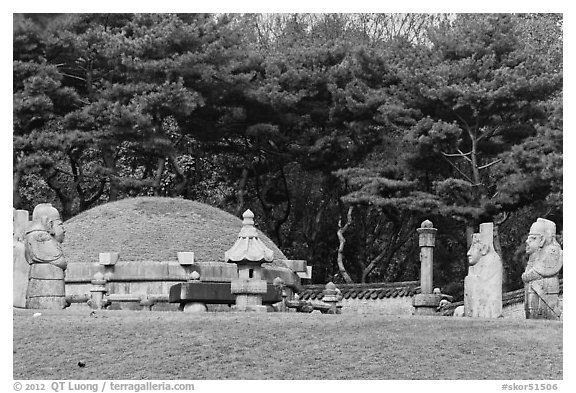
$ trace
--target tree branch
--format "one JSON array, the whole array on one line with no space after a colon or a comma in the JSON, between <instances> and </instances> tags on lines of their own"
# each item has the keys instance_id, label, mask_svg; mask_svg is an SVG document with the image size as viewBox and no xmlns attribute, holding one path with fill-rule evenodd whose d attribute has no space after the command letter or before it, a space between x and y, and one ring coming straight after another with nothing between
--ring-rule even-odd
<instances>
[{"instance_id":1,"label":"tree branch","mask_svg":"<svg viewBox=\"0 0 576 393\"><path fill-rule=\"evenodd\" d=\"M442 155L446 157L461 157L465 159L470 162L471 162L471 159L468 157L467 156L471 154L471 152L465 153L463 152L459 149L457 149L458 153L449 153L441 152Z\"/></svg>"},{"instance_id":2,"label":"tree branch","mask_svg":"<svg viewBox=\"0 0 576 393\"><path fill-rule=\"evenodd\" d=\"M498 159L494 161L485 165L478 167L478 170L480 170L488 168L491 166L496 164L502 161L502 159Z\"/></svg>"},{"instance_id":3,"label":"tree branch","mask_svg":"<svg viewBox=\"0 0 576 393\"><path fill-rule=\"evenodd\" d=\"M344 236L345 233L348 229L352 221L353 205L350 205L347 214L347 222L343 227L341 218L339 219L338 224L338 228L337 235L339 240L339 244L337 256L337 261L338 267L344 279L348 283L352 283L353 281L347 272L343 262L344 257L343 253L346 240Z\"/></svg>"},{"instance_id":4,"label":"tree branch","mask_svg":"<svg viewBox=\"0 0 576 393\"><path fill-rule=\"evenodd\" d=\"M474 180L473 182L472 179L471 179L455 165L447 158L443 156L442 157L455 169L468 181L472 184L474 184Z\"/></svg>"}]
</instances>

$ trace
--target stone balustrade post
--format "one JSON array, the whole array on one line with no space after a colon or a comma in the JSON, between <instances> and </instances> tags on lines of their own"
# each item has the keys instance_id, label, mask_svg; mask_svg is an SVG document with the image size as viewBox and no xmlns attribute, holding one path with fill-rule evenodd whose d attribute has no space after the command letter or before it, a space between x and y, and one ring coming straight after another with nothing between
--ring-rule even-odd
<instances>
[{"instance_id":1,"label":"stone balustrade post","mask_svg":"<svg viewBox=\"0 0 576 393\"><path fill-rule=\"evenodd\" d=\"M140 304L142 310L145 311L151 311L154 304L154 302L150 297L149 295L143 295L141 299L140 298L139 306Z\"/></svg>"},{"instance_id":2,"label":"stone balustrade post","mask_svg":"<svg viewBox=\"0 0 576 393\"><path fill-rule=\"evenodd\" d=\"M280 277L276 277L273 281L273 285L281 291L282 301L280 302L278 311L283 312L287 312L288 310L287 303L288 292L286 291L286 287L284 281Z\"/></svg>"},{"instance_id":3,"label":"stone balustrade post","mask_svg":"<svg viewBox=\"0 0 576 393\"><path fill-rule=\"evenodd\" d=\"M104 296L107 291L106 286L107 281L106 280L101 272L97 272L92 279L91 284L92 285L90 290L91 296L89 303L92 309L102 310L105 307L106 303Z\"/></svg>"},{"instance_id":4,"label":"stone balustrade post","mask_svg":"<svg viewBox=\"0 0 576 393\"><path fill-rule=\"evenodd\" d=\"M337 314L339 310L338 309L337 304L339 300L338 297L338 292L336 287L334 283L330 282L325 286L325 289L323 291L323 296L322 301L331 307L327 313L332 314Z\"/></svg>"}]
</instances>

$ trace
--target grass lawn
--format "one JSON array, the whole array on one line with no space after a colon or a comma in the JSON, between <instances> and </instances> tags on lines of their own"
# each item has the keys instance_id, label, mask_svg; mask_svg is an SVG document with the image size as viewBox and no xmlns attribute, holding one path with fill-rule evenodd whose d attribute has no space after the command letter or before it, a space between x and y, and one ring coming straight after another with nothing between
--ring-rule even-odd
<instances>
[{"instance_id":1,"label":"grass lawn","mask_svg":"<svg viewBox=\"0 0 576 393\"><path fill-rule=\"evenodd\" d=\"M318 380L339 379L405 380L426 379L506 379L559 380L563 378L562 367L562 321L485 320L443 317L401 317L377 315L336 315L285 313L244 314L231 312L196 314L173 312L101 311L90 317L90 310L42 311L42 316L34 317L35 310L13 310L13 379L62 379L66 380L111 379L204 380L241 379L314 379ZM84 362L86 367L79 367L77 362Z\"/></svg>"}]
</instances>

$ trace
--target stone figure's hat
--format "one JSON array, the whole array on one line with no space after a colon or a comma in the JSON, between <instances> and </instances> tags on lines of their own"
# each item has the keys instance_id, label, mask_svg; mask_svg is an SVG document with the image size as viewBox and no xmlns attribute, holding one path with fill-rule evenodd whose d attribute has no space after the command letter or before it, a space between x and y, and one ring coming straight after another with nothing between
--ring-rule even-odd
<instances>
[{"instance_id":1,"label":"stone figure's hat","mask_svg":"<svg viewBox=\"0 0 576 393\"><path fill-rule=\"evenodd\" d=\"M473 241L478 241L490 247L491 249L493 246L493 223L481 223L479 227L479 233L473 235Z\"/></svg>"},{"instance_id":2,"label":"stone figure's hat","mask_svg":"<svg viewBox=\"0 0 576 393\"><path fill-rule=\"evenodd\" d=\"M538 234L543 236L547 239L551 240L555 238L556 232L556 224L552 221L542 218L538 218L536 222L534 222L530 228L530 234Z\"/></svg>"},{"instance_id":3,"label":"stone figure's hat","mask_svg":"<svg viewBox=\"0 0 576 393\"><path fill-rule=\"evenodd\" d=\"M57 209L53 207L51 203L41 203L36 206L33 211L32 218L33 221L38 221L42 219L42 217L46 217L50 220L61 220L60 214Z\"/></svg>"},{"instance_id":4,"label":"stone figure's hat","mask_svg":"<svg viewBox=\"0 0 576 393\"><path fill-rule=\"evenodd\" d=\"M234 245L229 250L225 252L225 262L236 262L247 261L256 262L260 261L265 262L271 262L273 259L273 251L271 250L259 239L257 230L254 226L254 215L252 211L246 210L243 215L243 226Z\"/></svg>"}]
</instances>

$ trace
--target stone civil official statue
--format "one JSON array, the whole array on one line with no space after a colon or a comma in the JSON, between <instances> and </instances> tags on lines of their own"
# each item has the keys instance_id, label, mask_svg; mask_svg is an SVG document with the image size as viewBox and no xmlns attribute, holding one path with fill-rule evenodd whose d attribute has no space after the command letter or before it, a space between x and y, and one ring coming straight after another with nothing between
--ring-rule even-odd
<instances>
[{"instance_id":1,"label":"stone civil official statue","mask_svg":"<svg viewBox=\"0 0 576 393\"><path fill-rule=\"evenodd\" d=\"M67 264L63 254L61 243L64 239L65 232L59 212L50 204L39 204L33 211L31 225L25 230L25 253L26 259L30 266L29 280L26 298L26 308L39 309L61 309L67 306L65 298L65 271Z\"/></svg>"},{"instance_id":2,"label":"stone civil official statue","mask_svg":"<svg viewBox=\"0 0 576 393\"><path fill-rule=\"evenodd\" d=\"M496 252L493 246L493 223L484 223L480 225L480 232L473 235L473 240L470 248L467 254L469 263L469 269L468 274L465 278L464 309L464 313L466 317L489 318L497 318L502 316L502 274L503 270L501 258Z\"/></svg>"},{"instance_id":3,"label":"stone civil official statue","mask_svg":"<svg viewBox=\"0 0 576 393\"><path fill-rule=\"evenodd\" d=\"M562 311L559 300L559 273L563 264L563 252L555 237L556 233L556 224L549 220L538 218L536 222L532 225L526 242L526 252L529 258L525 271L522 275L522 279L525 284L525 305L526 319L560 319Z\"/></svg>"}]
</instances>

